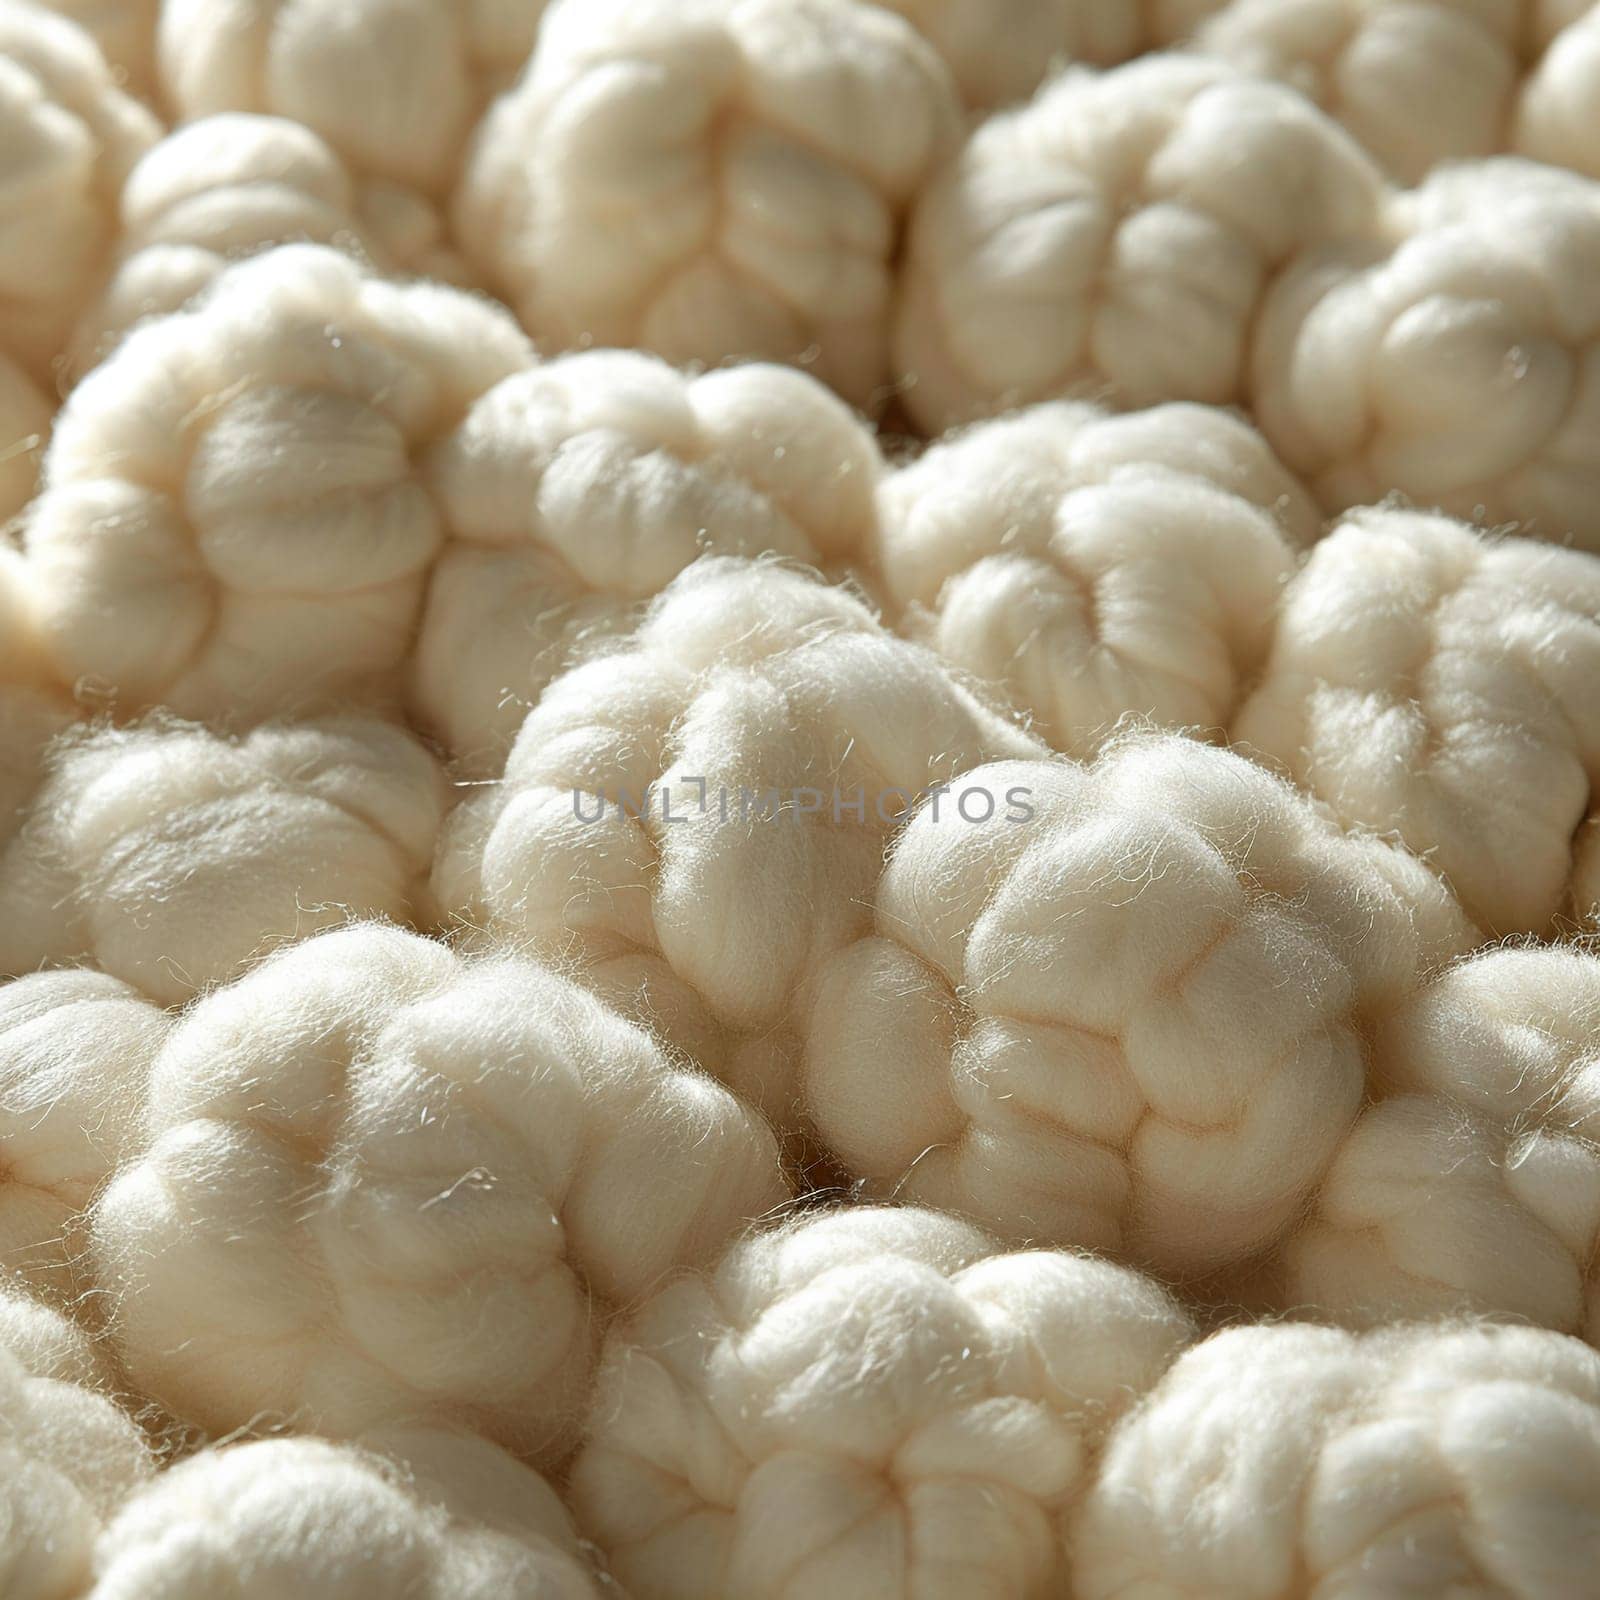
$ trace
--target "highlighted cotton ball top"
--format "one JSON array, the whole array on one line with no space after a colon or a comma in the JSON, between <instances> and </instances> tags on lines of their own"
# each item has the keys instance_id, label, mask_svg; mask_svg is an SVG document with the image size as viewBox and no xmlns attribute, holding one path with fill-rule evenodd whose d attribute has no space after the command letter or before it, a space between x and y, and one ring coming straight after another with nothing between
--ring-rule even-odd
<instances>
[{"instance_id":1,"label":"highlighted cotton ball top","mask_svg":"<svg viewBox=\"0 0 1600 1600\"><path fill-rule=\"evenodd\" d=\"M608 351L569 355L508 378L485 395L429 459L429 480L452 537L431 580L416 656L415 700L427 724L472 767L497 770L530 705L572 652L625 630L648 600L702 553L779 554L821 567L863 555L875 524L873 494L883 467L871 431L820 383L789 368L755 363L689 377L640 352Z\"/></svg>"},{"instance_id":2,"label":"highlighted cotton ball top","mask_svg":"<svg viewBox=\"0 0 1600 1600\"><path fill-rule=\"evenodd\" d=\"M1245 391L1248 340L1259 303L1272 275L1302 247L1321 240L1372 237L1381 225L1386 186L1376 168L1344 130L1292 91L1199 57L1159 56L1107 72L1068 71L1024 107L988 119L923 192L911 227L897 323L897 367L908 379L904 401L929 432L1033 400L1077 393L1135 406L1170 400L1233 402Z\"/></svg>"},{"instance_id":3,"label":"highlighted cotton ball top","mask_svg":"<svg viewBox=\"0 0 1600 1600\"><path fill-rule=\"evenodd\" d=\"M1156 1381L1193 1334L1187 1318L1155 1283L1093 1259L1048 1252L1005 1253L982 1233L929 1211L854 1208L739 1244L712 1276L674 1283L611 1334L573 1491L581 1521L637 1600L767 1600L816 1591L849 1600L929 1600L952 1593L1015 1596L1065 1593L1064 1516L1091 1482L1097 1447L1114 1420Z\"/></svg>"},{"instance_id":4,"label":"highlighted cotton ball top","mask_svg":"<svg viewBox=\"0 0 1600 1600\"><path fill-rule=\"evenodd\" d=\"M370 924L295 945L189 1009L156 1060L147 1108L149 1147L101 1196L93 1223L93 1260L113 1304L112 1331L133 1384L215 1433L273 1418L345 1438L380 1424L417 1417L463 1425L534 1459L559 1459L584 1398L595 1331L606 1309L636 1300L669 1270L714 1258L737 1230L785 1199L771 1134L723 1088L670 1062L647 1035L553 972L513 957L468 964L440 943Z\"/></svg>"},{"instance_id":5,"label":"highlighted cotton ball top","mask_svg":"<svg viewBox=\"0 0 1600 1600\"><path fill-rule=\"evenodd\" d=\"M824 1141L869 1188L970 1215L1011 1239L1089 1246L1184 1278L1200 1278L1263 1253L1287 1233L1354 1121L1366 1090L1369 1027L1472 938L1449 895L1420 862L1373 839L1345 835L1282 782L1233 754L1172 736L1119 742L1093 766L1003 764L966 774L936 808L927 804L898 837L875 896L873 928L833 958L814 989L802 1077L807 1106ZM1022 791L1032 815L1011 823L1004 799Z\"/></svg>"},{"instance_id":6,"label":"highlighted cotton ball top","mask_svg":"<svg viewBox=\"0 0 1600 1600\"><path fill-rule=\"evenodd\" d=\"M868 405L886 381L891 264L905 207L958 134L959 110L953 85L932 48L896 15L849 0L568 0L551 7L527 75L490 113L479 131L456 210L463 243L537 335L558 345L640 345L678 363L752 357L804 362L854 404Z\"/></svg>"},{"instance_id":7,"label":"highlighted cotton ball top","mask_svg":"<svg viewBox=\"0 0 1600 1600\"><path fill-rule=\"evenodd\" d=\"M1244 679L1264 657L1279 597L1294 562L1287 532L1308 543L1318 527L1309 499L1248 425L1221 411L1180 403L1115 418L1085 404L1054 402L978 427L932 449L888 478L882 491L879 557L884 590L908 627L963 670L1000 687L1055 749L1090 755L1123 715L1133 713L1172 727L1215 728L1227 722Z\"/></svg>"},{"instance_id":8,"label":"highlighted cotton ball top","mask_svg":"<svg viewBox=\"0 0 1600 1600\"><path fill-rule=\"evenodd\" d=\"M1286 1324L1227 1331L1180 1357L1153 1395L1112 1437L1098 1481L1073 1532L1078 1597L1181 1596L1202 1600L1297 1600L1308 1595L1404 1600L1421 1595L1551 1597L1586 1594L1594 1587L1596 1526L1600 1521L1600 1357L1575 1341L1524 1327L1400 1328L1359 1339L1338 1331Z\"/></svg>"}]
</instances>

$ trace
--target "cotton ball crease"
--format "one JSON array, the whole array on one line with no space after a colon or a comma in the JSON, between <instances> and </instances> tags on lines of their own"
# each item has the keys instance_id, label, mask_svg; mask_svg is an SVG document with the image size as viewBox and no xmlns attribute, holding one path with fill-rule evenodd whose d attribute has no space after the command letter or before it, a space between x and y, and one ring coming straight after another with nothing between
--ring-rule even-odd
<instances>
[{"instance_id":1,"label":"cotton ball crease","mask_svg":"<svg viewBox=\"0 0 1600 1600\"><path fill-rule=\"evenodd\" d=\"M1120 1425L1073 1536L1078 1597L1191 1596L1198 1600L1294 1600L1303 1596L1359 1595L1372 1600L1447 1594L1557 1598L1592 1591L1600 1510L1600 1357L1577 1342L1543 1331L1509 1327L1400 1327L1361 1338L1334 1330L1288 1324L1236 1329L1217 1335L1180 1358L1148 1401Z\"/></svg>"},{"instance_id":2,"label":"cotton ball crease","mask_svg":"<svg viewBox=\"0 0 1600 1600\"><path fill-rule=\"evenodd\" d=\"M13 361L0 352L0 526L20 511L35 491L39 467L55 408L47 394Z\"/></svg>"},{"instance_id":3,"label":"cotton ball crease","mask_svg":"<svg viewBox=\"0 0 1600 1600\"><path fill-rule=\"evenodd\" d=\"M15 550L0 540L0 854L26 821L29 806L43 778L47 753L52 741L72 724L75 712L65 688L55 679L42 644L36 589L26 564Z\"/></svg>"},{"instance_id":4,"label":"cotton ball crease","mask_svg":"<svg viewBox=\"0 0 1600 1600\"><path fill-rule=\"evenodd\" d=\"M1375 839L1345 835L1294 791L1241 757L1172 735L1116 742L1091 766L1005 763L972 771L919 811L895 841L861 937L834 955L813 987L800 1081L820 1137L870 1194L890 1194L973 1217L1010 1240L1086 1246L1185 1280L1204 1280L1260 1256L1287 1234L1348 1133L1366 1095L1368 1033L1432 968L1476 941L1446 891L1421 863Z\"/></svg>"},{"instance_id":5,"label":"cotton ball crease","mask_svg":"<svg viewBox=\"0 0 1600 1600\"><path fill-rule=\"evenodd\" d=\"M1074 755L1090 754L1124 715L1135 714L1167 726L1217 728L1228 721L1243 684L1264 658L1280 593L1293 567L1292 543L1314 539L1319 521L1308 497L1247 424L1220 410L1179 403L1114 417L1088 404L1056 401L978 426L934 447L887 478L880 496L881 530L878 559L883 589L903 624L962 670L1001 688L1051 746Z\"/></svg>"},{"instance_id":6,"label":"cotton ball crease","mask_svg":"<svg viewBox=\"0 0 1600 1600\"><path fill-rule=\"evenodd\" d=\"M292 244L232 266L186 311L142 325L76 389L58 418L46 460L44 490L29 510L24 542L37 578L45 636L62 677L96 684L123 716L160 704L180 717L240 721L358 699L398 701L428 568L444 536L438 511L421 479L417 455L460 423L474 399L533 359L525 339L500 307L436 284L384 282L335 250Z\"/></svg>"},{"instance_id":7,"label":"cotton ball crease","mask_svg":"<svg viewBox=\"0 0 1600 1600\"><path fill-rule=\"evenodd\" d=\"M710 558L687 570L661 595L628 645L555 680L521 728L501 782L464 801L447 824L434 877L438 900L467 926L573 964L586 982L667 1037L793 1133L800 1130L793 1075L803 997L824 960L863 931L886 840L918 793L994 756L1042 757L1042 747L959 684L933 654L887 634L852 594L772 564Z\"/></svg>"},{"instance_id":8,"label":"cotton ball crease","mask_svg":"<svg viewBox=\"0 0 1600 1600\"><path fill-rule=\"evenodd\" d=\"M554 345L639 345L678 363L744 357L800 361L857 406L885 399L891 273L904 212L934 165L956 143L960 114L954 86L933 49L896 15L852 0L560 0L549 9L528 73L488 114L476 139L455 210L463 245L540 339Z\"/></svg>"},{"instance_id":9,"label":"cotton ball crease","mask_svg":"<svg viewBox=\"0 0 1600 1600\"><path fill-rule=\"evenodd\" d=\"M0 932L0 970L27 971L48 961L87 960L166 1005L180 1005L198 991L234 977L269 949L355 917L381 917L428 926L434 921L427 881L448 790L438 763L413 736L386 723L347 715L263 728L235 739L191 725L157 721L127 730L104 729L66 740L51 754L48 774L17 837L0 859L0 889L12 914Z\"/></svg>"},{"instance_id":10,"label":"cotton ball crease","mask_svg":"<svg viewBox=\"0 0 1600 1600\"><path fill-rule=\"evenodd\" d=\"M1382 223L1386 187L1377 169L1344 130L1291 90L1200 57L1156 56L1101 74L1075 69L1048 83L1030 103L985 120L920 195L910 230L897 310L896 357L910 414L930 433L1030 401L1077 393L1139 407L1170 399L1227 404L1246 393L1248 344L1256 312L1272 276L1303 247L1326 239L1373 238Z\"/></svg>"},{"instance_id":11,"label":"cotton ball crease","mask_svg":"<svg viewBox=\"0 0 1600 1600\"><path fill-rule=\"evenodd\" d=\"M329 934L292 947L188 1009L154 1063L146 1114L149 1147L103 1193L93 1219L93 1259L113 1307L110 1327L133 1384L213 1433L276 1419L344 1438L385 1423L419 1418L464 1426L539 1462L560 1459L584 1399L596 1330L608 1309L638 1299L667 1271L714 1258L736 1230L785 1200L771 1134L723 1088L669 1060L646 1034L555 973L513 956L468 964L441 943L372 924Z\"/></svg>"},{"instance_id":12,"label":"cotton ball crease","mask_svg":"<svg viewBox=\"0 0 1600 1600\"><path fill-rule=\"evenodd\" d=\"M1064 1593L1068 1572L1062 1521L1092 1480L1096 1451L1108 1428L1160 1375L1193 1335L1188 1318L1156 1284L1093 1258L1043 1251L1008 1254L981 1232L934 1212L858 1207L757 1236L735 1247L712 1275L675 1282L611 1333L572 1492L581 1522L637 1600L760 1600L823 1591L846 1600L929 1600L954 1593L1017 1596Z\"/></svg>"},{"instance_id":13,"label":"cotton ball crease","mask_svg":"<svg viewBox=\"0 0 1600 1600\"><path fill-rule=\"evenodd\" d=\"M875 529L874 491L883 468L872 432L820 383L790 368L753 362L692 377L637 351L599 351L568 355L510 377L485 394L429 458L429 480L452 538L433 571L415 655L414 703L423 721L472 772L498 771L515 734L544 686L576 652L593 650L637 621L644 604L703 553L782 556L832 570L863 556Z\"/></svg>"},{"instance_id":14,"label":"cotton ball crease","mask_svg":"<svg viewBox=\"0 0 1600 1600\"><path fill-rule=\"evenodd\" d=\"M1493 540L1443 516L1380 507L1352 512L1315 548L1285 595L1273 651L1258 687L1234 724L1233 737L1331 806L1342 821L1397 833L1447 879L1474 920L1495 933L1552 932L1556 921L1588 910L1576 874L1581 824L1600 806L1600 720L1592 685L1600 671L1600 558L1522 539Z\"/></svg>"}]
</instances>

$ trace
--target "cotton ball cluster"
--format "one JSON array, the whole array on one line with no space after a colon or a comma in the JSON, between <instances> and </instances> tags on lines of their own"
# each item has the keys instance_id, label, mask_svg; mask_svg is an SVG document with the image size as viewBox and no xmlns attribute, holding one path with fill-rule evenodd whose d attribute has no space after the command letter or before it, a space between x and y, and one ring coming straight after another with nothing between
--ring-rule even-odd
<instances>
[{"instance_id":1,"label":"cotton ball cluster","mask_svg":"<svg viewBox=\"0 0 1600 1600\"><path fill-rule=\"evenodd\" d=\"M1285 784L1236 755L1170 735L1113 744L1094 766L1001 764L970 773L914 817L897 839L873 901L873 927L832 959L814 989L801 1080L820 1137L868 1188L972 1216L1010 1239L1086 1246L1196 1280L1261 1255L1286 1234L1355 1120L1366 1091L1368 1030L1436 965L1473 942L1452 899L1422 864L1374 839L1346 835Z\"/></svg>"},{"instance_id":2,"label":"cotton ball cluster","mask_svg":"<svg viewBox=\"0 0 1600 1600\"><path fill-rule=\"evenodd\" d=\"M956 666L1003 689L1050 745L1074 755L1090 754L1120 717L1133 712L1167 726L1219 727L1230 717L1243 682L1264 657L1280 592L1294 566L1290 540L1310 543L1319 521L1306 495L1247 424L1220 410L1178 403L1135 414L1111 417L1087 403L1053 402L978 426L932 448L885 480L878 556L884 591L907 625Z\"/></svg>"},{"instance_id":3,"label":"cotton ball cluster","mask_svg":"<svg viewBox=\"0 0 1600 1600\"><path fill-rule=\"evenodd\" d=\"M641 345L677 362L715 362L734 356L801 361L856 405L868 405L886 381L891 268L905 207L958 135L959 110L954 87L932 48L894 14L851 0L560 0L549 11L527 75L490 112L478 135L458 199L457 220L464 245L539 337L560 345Z\"/></svg>"},{"instance_id":4,"label":"cotton ball cluster","mask_svg":"<svg viewBox=\"0 0 1600 1600\"><path fill-rule=\"evenodd\" d=\"M822 384L789 368L753 363L689 377L640 352L605 351L572 354L513 376L487 392L431 457L429 480L453 538L434 568L416 652L415 703L427 725L473 770L497 770L530 705L575 649L627 629L647 601L704 551L750 556L771 552L820 566L833 566L865 551L875 524L873 496L882 468L873 434Z\"/></svg>"},{"instance_id":5,"label":"cotton ball cluster","mask_svg":"<svg viewBox=\"0 0 1600 1600\"><path fill-rule=\"evenodd\" d=\"M26 822L0 861L0 887L11 914L0 932L0 971L24 972L47 962L86 959L166 1005L182 1004L197 990L233 978L263 951L357 916L430 924L427 879L446 802L446 782L434 758L412 736L386 723L348 715L262 728L238 739L190 725L158 722L128 730L100 730L59 744Z\"/></svg>"},{"instance_id":6,"label":"cotton ball cluster","mask_svg":"<svg viewBox=\"0 0 1600 1600\"><path fill-rule=\"evenodd\" d=\"M277 1438L206 1450L164 1473L128 1500L96 1544L94 1600L278 1600L291 1593L335 1600L404 1595L407 1600L593 1600L599 1591L583 1565L567 1515L554 1493L539 1476L481 1438L435 1430L407 1429L375 1434L355 1448L312 1438Z\"/></svg>"},{"instance_id":7,"label":"cotton ball cluster","mask_svg":"<svg viewBox=\"0 0 1600 1600\"><path fill-rule=\"evenodd\" d=\"M576 964L589 984L653 1026L793 1131L797 1004L821 962L862 930L888 835L918 794L989 758L1043 756L1043 748L960 686L933 654L887 634L852 595L775 566L713 557L689 569L663 593L626 649L582 665L554 682L522 726L501 783L464 802L448 822L434 879L440 902L468 924Z\"/></svg>"},{"instance_id":8,"label":"cotton ball cluster","mask_svg":"<svg viewBox=\"0 0 1600 1600\"><path fill-rule=\"evenodd\" d=\"M44 490L29 511L25 545L38 578L45 634L64 677L96 681L112 690L122 715L156 705L199 719L251 719L364 695L398 697L428 568L444 535L437 510L421 479L416 455L459 423L475 398L532 359L525 339L499 307L439 285L387 283L326 247L292 244L232 266L191 309L141 326L77 388L59 417L46 460Z\"/></svg>"},{"instance_id":9,"label":"cotton ball cluster","mask_svg":"<svg viewBox=\"0 0 1600 1600\"><path fill-rule=\"evenodd\" d=\"M1378 170L1342 129L1293 91L1200 57L1155 56L1103 74L1069 70L1026 105L981 123L959 155L924 189L910 229L897 325L897 366L907 376L906 405L929 432L1020 403L1079 391L1137 407L1169 399L1228 403L1244 393L1250 329L1270 277L1302 247L1327 239L1372 237L1380 226L1386 190Z\"/></svg>"},{"instance_id":10,"label":"cotton ball cluster","mask_svg":"<svg viewBox=\"0 0 1600 1600\"><path fill-rule=\"evenodd\" d=\"M1600 706L1592 687L1600 670L1600 558L1523 540L1493 541L1443 516L1385 508L1354 511L1316 547L1284 597L1276 642L1259 686L1233 726L1235 740L1270 760L1334 809L1342 821L1396 832L1447 878L1470 915L1492 932L1547 932L1556 917L1588 909L1574 877L1575 833L1600 799Z\"/></svg>"},{"instance_id":11,"label":"cotton ball cluster","mask_svg":"<svg viewBox=\"0 0 1600 1600\"><path fill-rule=\"evenodd\" d=\"M39 465L55 409L43 390L17 364L0 351L0 526L21 510L35 491Z\"/></svg>"},{"instance_id":12,"label":"cotton ball cluster","mask_svg":"<svg viewBox=\"0 0 1600 1600\"><path fill-rule=\"evenodd\" d=\"M1148 1401L1114 1434L1084 1513L1073 1529L1076 1589L1082 1600L1181 1595L1199 1600L1295 1600L1308 1595L1403 1600L1422 1595L1573 1596L1593 1591L1600 1504L1600 1361L1592 1350L1556 1334L1513 1327L1398 1328L1360 1338L1335 1330L1289 1324L1229 1330L1183 1354Z\"/></svg>"},{"instance_id":13,"label":"cotton ball cluster","mask_svg":"<svg viewBox=\"0 0 1600 1600\"><path fill-rule=\"evenodd\" d=\"M821 1592L847 1600L923 1600L939 1594L1040 1595L1065 1592L1064 1515L1091 1482L1097 1446L1118 1415L1154 1384L1193 1334L1187 1318L1155 1283L1094 1259L1044 1251L1008 1254L982 1233L932 1211L853 1208L741 1242L712 1275L673 1283L609 1336L585 1447L571 1479L579 1518L637 1600L764 1600Z\"/></svg>"},{"instance_id":14,"label":"cotton ball cluster","mask_svg":"<svg viewBox=\"0 0 1600 1600\"><path fill-rule=\"evenodd\" d=\"M112 1302L111 1330L135 1385L215 1433L274 1416L339 1437L410 1417L460 1423L534 1459L559 1459L586 1389L596 1324L607 1307L637 1300L668 1270L715 1257L735 1230L784 1200L772 1136L726 1090L668 1060L647 1035L553 972L511 956L469 964L437 941L370 924L296 944L188 1009L155 1061L147 1107L148 1149L105 1190L93 1218L93 1261Z\"/></svg>"}]
</instances>

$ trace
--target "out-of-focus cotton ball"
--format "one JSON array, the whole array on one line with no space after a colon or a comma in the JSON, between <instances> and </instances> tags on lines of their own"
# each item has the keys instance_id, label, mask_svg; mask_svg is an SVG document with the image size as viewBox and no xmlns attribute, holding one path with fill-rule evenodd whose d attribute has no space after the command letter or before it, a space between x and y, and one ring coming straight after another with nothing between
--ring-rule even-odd
<instances>
[{"instance_id":1,"label":"out-of-focus cotton ball","mask_svg":"<svg viewBox=\"0 0 1600 1600\"><path fill-rule=\"evenodd\" d=\"M1513 148L1533 158L1600 178L1600 11L1590 9L1559 34L1522 88L1512 136Z\"/></svg>"},{"instance_id":2,"label":"out-of-focus cotton ball","mask_svg":"<svg viewBox=\"0 0 1600 1600\"><path fill-rule=\"evenodd\" d=\"M46 395L16 363L0 352L0 526L21 510L34 493L44 449L55 408Z\"/></svg>"},{"instance_id":3,"label":"out-of-focus cotton ball","mask_svg":"<svg viewBox=\"0 0 1600 1600\"><path fill-rule=\"evenodd\" d=\"M1086 1246L1194 1280L1256 1257L1286 1235L1356 1117L1366 1090L1368 1030L1434 967L1472 942L1458 908L1424 865L1375 839L1345 835L1286 784L1234 754L1168 735L1113 744L1094 766L1005 763L970 773L916 815L896 840L873 903L873 927L832 959L814 988L801 1079L807 1107L824 1142L868 1188L969 1215L1011 1239Z\"/></svg>"},{"instance_id":4,"label":"out-of-focus cotton ball","mask_svg":"<svg viewBox=\"0 0 1600 1600\"><path fill-rule=\"evenodd\" d=\"M430 457L429 480L452 538L433 572L416 654L414 700L428 726L471 768L497 770L528 709L573 651L624 630L671 578L706 551L738 555L774 553L819 566L834 566L864 554L875 524L873 497L882 466L873 434L821 383L785 367L754 363L689 377L640 352L606 351L569 355L509 378L486 394Z\"/></svg>"},{"instance_id":5,"label":"out-of-focus cotton ball","mask_svg":"<svg viewBox=\"0 0 1600 1600\"><path fill-rule=\"evenodd\" d=\"M1310 542L1318 518L1307 496L1248 425L1219 410L1180 403L1118 418L1082 403L1054 402L979 426L931 449L887 478L880 495L879 573L885 595L907 627L960 668L999 687L1052 746L1073 755L1090 754L1121 717L1132 713L1170 727L1225 725L1241 687L1264 656L1281 590L1294 565L1289 537Z\"/></svg>"},{"instance_id":6,"label":"out-of-focus cotton ball","mask_svg":"<svg viewBox=\"0 0 1600 1600\"><path fill-rule=\"evenodd\" d=\"M1470 915L1492 932L1547 931L1558 916L1588 909L1574 881L1576 832L1600 799L1600 558L1523 540L1492 541L1443 516L1372 508L1352 513L1315 549L1285 596L1273 651L1258 687L1234 724L1233 735L1331 806L1343 822L1395 833L1447 878Z\"/></svg>"},{"instance_id":7,"label":"out-of-focus cotton ball","mask_svg":"<svg viewBox=\"0 0 1600 1600\"><path fill-rule=\"evenodd\" d=\"M644 346L678 363L748 357L801 361L855 404L869 405L886 384L891 271L905 208L957 135L959 112L954 86L931 46L894 14L851 0L566 0L551 7L528 73L492 110L479 131L457 203L463 245L539 337L560 345Z\"/></svg>"},{"instance_id":8,"label":"out-of-focus cotton ball","mask_svg":"<svg viewBox=\"0 0 1600 1600\"><path fill-rule=\"evenodd\" d=\"M272 1600L294 1594L326 1600L593 1600L600 1592L581 1558L565 1511L545 1481L496 1446L468 1435L413 1428L373 1435L356 1448L311 1438L276 1438L206 1450L163 1473L127 1501L96 1544L94 1600Z\"/></svg>"},{"instance_id":9,"label":"out-of-focus cotton ball","mask_svg":"<svg viewBox=\"0 0 1600 1600\"><path fill-rule=\"evenodd\" d=\"M41 0L51 10L69 18L91 35L121 86L149 103L156 99L155 38L161 0Z\"/></svg>"},{"instance_id":10,"label":"out-of-focus cotton ball","mask_svg":"<svg viewBox=\"0 0 1600 1600\"><path fill-rule=\"evenodd\" d=\"M896 330L898 368L906 377L905 404L929 432L1033 400L1078 392L1135 406L1177 399L1227 404L1244 394L1248 338L1271 274L1308 243L1372 235L1380 225L1386 188L1376 168L1344 130L1293 91L1200 57L1162 56L1100 74L1073 70L1045 87L1029 105L988 119L923 192L911 227Z\"/></svg>"},{"instance_id":11,"label":"out-of-focus cotton ball","mask_svg":"<svg viewBox=\"0 0 1600 1600\"><path fill-rule=\"evenodd\" d=\"M849 593L772 565L711 558L689 569L662 594L629 646L556 679L522 726L501 782L464 802L446 826L434 883L441 905L471 925L576 964L590 985L651 1024L793 1131L797 1003L824 960L865 929L886 839L918 793L994 756L1044 756L1044 749L962 687L932 653L887 634Z\"/></svg>"},{"instance_id":12,"label":"out-of-focus cotton ball","mask_svg":"<svg viewBox=\"0 0 1600 1600\"><path fill-rule=\"evenodd\" d=\"M364 696L397 699L428 569L444 535L419 471L418 452L456 426L478 396L532 359L526 341L507 314L485 301L438 285L386 283L330 248L292 244L232 266L191 309L141 326L76 389L58 419L25 533L48 641L63 676L104 684L124 716L156 704L198 719L251 719Z\"/></svg>"},{"instance_id":13,"label":"out-of-focus cotton ball","mask_svg":"<svg viewBox=\"0 0 1600 1600\"><path fill-rule=\"evenodd\" d=\"M928 1600L943 1594L1018 1596L1067 1592L1062 1520L1091 1483L1098 1446L1115 1419L1152 1386L1193 1334L1189 1320L1155 1283L1095 1259L1045 1251L1008 1254L979 1231L929 1211L855 1208L738 1244L712 1276L675 1282L610 1335L573 1490L580 1520L637 1600L768 1600L817 1591L849 1600Z\"/></svg>"},{"instance_id":14,"label":"out-of-focus cotton ball","mask_svg":"<svg viewBox=\"0 0 1600 1600\"><path fill-rule=\"evenodd\" d=\"M274 1416L339 1437L412 1416L461 1424L534 1459L558 1459L585 1398L596 1328L607 1308L635 1301L669 1270L714 1258L737 1230L784 1199L773 1138L751 1113L713 1081L672 1064L648 1036L562 977L517 957L468 964L436 941L376 925L334 932L290 948L188 1010L156 1060L147 1108L149 1147L101 1196L93 1221L93 1262L112 1301L111 1330L134 1385L215 1433Z\"/></svg>"},{"instance_id":15,"label":"out-of-focus cotton ball","mask_svg":"<svg viewBox=\"0 0 1600 1600\"><path fill-rule=\"evenodd\" d=\"M434 758L411 735L386 723L352 716L265 727L235 740L190 725L157 723L129 730L102 730L58 744L29 816L0 862L0 888L10 912L0 931L0 971L28 971L48 961L88 960L165 1004L182 1004L197 990L232 978L272 947L358 916L428 924L433 920L427 881L446 800L446 782Z\"/></svg>"},{"instance_id":16,"label":"out-of-focus cotton ball","mask_svg":"<svg viewBox=\"0 0 1600 1600\"><path fill-rule=\"evenodd\" d=\"M66 19L24 0L0 0L0 350L20 363L44 389L52 388L51 367L65 346L74 321L94 287L117 231L117 195L127 173L160 132L152 115L118 89L92 40Z\"/></svg>"}]
</instances>

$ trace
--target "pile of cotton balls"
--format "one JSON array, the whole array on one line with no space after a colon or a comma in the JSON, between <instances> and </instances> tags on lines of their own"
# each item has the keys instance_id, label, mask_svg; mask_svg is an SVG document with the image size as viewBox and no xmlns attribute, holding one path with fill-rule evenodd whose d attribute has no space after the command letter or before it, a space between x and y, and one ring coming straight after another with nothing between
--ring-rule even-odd
<instances>
[{"instance_id":1,"label":"pile of cotton balls","mask_svg":"<svg viewBox=\"0 0 1600 1600\"><path fill-rule=\"evenodd\" d=\"M1543 0L0 0L0 1594L7 1600L1294 1600L1600 1596L1600 4Z\"/></svg>"}]
</instances>

